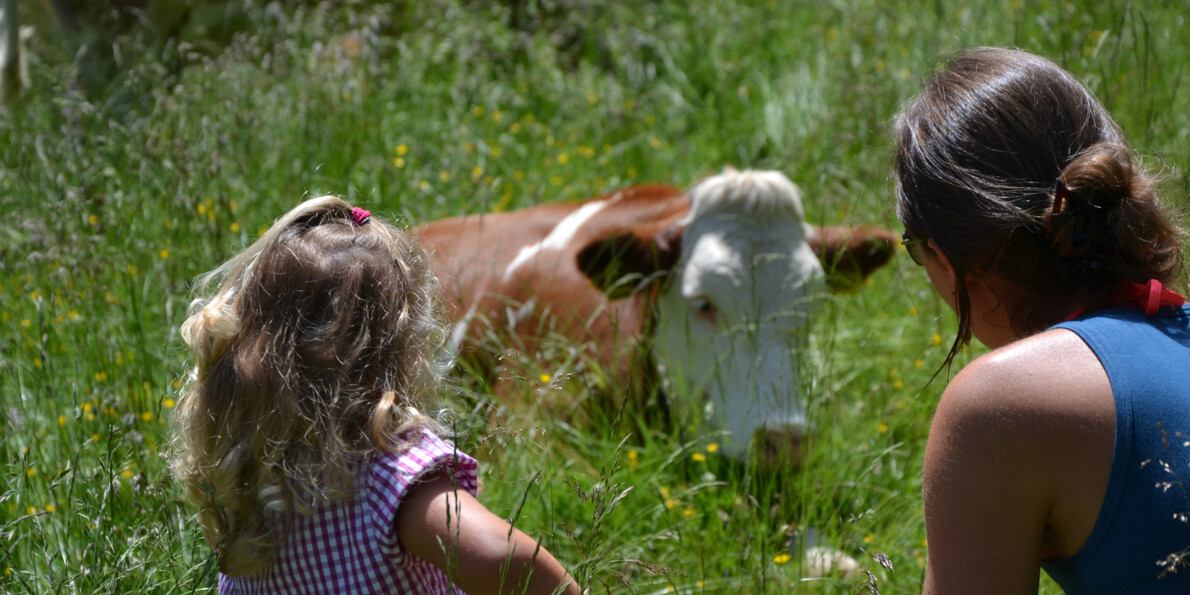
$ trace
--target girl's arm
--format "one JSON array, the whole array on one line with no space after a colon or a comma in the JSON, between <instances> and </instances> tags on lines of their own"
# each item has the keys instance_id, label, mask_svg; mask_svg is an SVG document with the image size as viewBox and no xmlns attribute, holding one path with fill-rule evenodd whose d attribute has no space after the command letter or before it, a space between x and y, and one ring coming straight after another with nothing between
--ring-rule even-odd
<instances>
[{"instance_id":1,"label":"girl's arm","mask_svg":"<svg viewBox=\"0 0 1190 595\"><path fill-rule=\"evenodd\" d=\"M472 595L495 594L544 594L560 593L578 595L580 590L575 581L555 558L530 537L491 512L465 490L460 490L449 475L441 473L414 486L398 508L396 523L398 539L406 550L443 570L459 588Z\"/></svg>"},{"instance_id":2,"label":"girl's arm","mask_svg":"<svg viewBox=\"0 0 1190 595\"><path fill-rule=\"evenodd\" d=\"M923 486L928 547L928 565L924 592L929 595L957 593L1037 594L1041 559L1065 559L1077 553L1092 531L1106 489L1111 466L1115 417L1110 382L1094 354L1076 335L1067 331L1051 331L1004 347L980 358L959 373L945 391L932 424L926 452Z\"/></svg>"}]
</instances>

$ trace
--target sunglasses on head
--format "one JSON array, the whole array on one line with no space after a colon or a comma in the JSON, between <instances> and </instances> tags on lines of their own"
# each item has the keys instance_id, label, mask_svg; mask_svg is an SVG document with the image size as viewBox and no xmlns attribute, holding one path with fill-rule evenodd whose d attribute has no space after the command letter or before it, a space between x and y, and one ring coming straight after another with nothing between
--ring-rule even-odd
<instances>
[{"instance_id":1,"label":"sunglasses on head","mask_svg":"<svg viewBox=\"0 0 1190 595\"><path fill-rule=\"evenodd\" d=\"M902 234L902 243L913 262L919 266L924 266L923 250L925 245L929 238L924 236L916 237L907 230L904 230Z\"/></svg>"}]
</instances>

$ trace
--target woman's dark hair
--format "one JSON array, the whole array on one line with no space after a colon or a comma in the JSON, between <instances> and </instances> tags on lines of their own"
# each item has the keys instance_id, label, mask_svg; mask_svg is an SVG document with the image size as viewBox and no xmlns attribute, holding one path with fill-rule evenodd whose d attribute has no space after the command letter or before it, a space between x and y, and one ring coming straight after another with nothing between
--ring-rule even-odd
<instances>
[{"instance_id":1,"label":"woman's dark hair","mask_svg":"<svg viewBox=\"0 0 1190 595\"><path fill-rule=\"evenodd\" d=\"M1078 307L1093 308L1111 306L1120 281L1174 283L1181 272L1181 229L1172 223L1154 190L1153 180L1133 158L1120 128L1084 84L1048 59L1012 49L980 48L963 51L927 80L924 90L907 104L894 122L897 216L911 234L932 238L956 269L956 308L961 328L947 359L947 364L970 338L971 316L964 274L970 271L993 276L1008 283L1009 295L1000 296L1018 337L1032 334L1060 321Z\"/></svg>"}]
</instances>

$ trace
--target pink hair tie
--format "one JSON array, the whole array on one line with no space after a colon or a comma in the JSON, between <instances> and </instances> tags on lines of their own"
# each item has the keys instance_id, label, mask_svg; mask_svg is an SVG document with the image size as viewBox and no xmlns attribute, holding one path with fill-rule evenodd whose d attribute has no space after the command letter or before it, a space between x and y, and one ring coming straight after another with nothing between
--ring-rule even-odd
<instances>
[{"instance_id":1,"label":"pink hair tie","mask_svg":"<svg viewBox=\"0 0 1190 595\"><path fill-rule=\"evenodd\" d=\"M354 207L352 210L351 216L353 223L357 226L361 226L369 222L371 213L367 210L359 207Z\"/></svg>"}]
</instances>

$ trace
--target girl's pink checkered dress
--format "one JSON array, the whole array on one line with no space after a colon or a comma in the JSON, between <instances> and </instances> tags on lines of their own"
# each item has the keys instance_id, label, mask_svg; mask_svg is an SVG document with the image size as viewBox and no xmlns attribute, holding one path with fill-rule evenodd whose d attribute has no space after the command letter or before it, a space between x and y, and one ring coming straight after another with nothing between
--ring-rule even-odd
<instances>
[{"instance_id":1,"label":"girl's pink checkered dress","mask_svg":"<svg viewBox=\"0 0 1190 595\"><path fill-rule=\"evenodd\" d=\"M356 481L357 491L353 503L321 506L313 515L295 517L292 530L279 550L277 563L271 571L261 575L232 577L220 574L219 591L224 594L446 594L459 592L441 571L424 560L403 552L398 542L394 522L398 506L410 487L431 470L452 470L460 488L474 495L477 491L477 463L473 458L456 450L429 431L423 431L421 440L400 455L379 454Z\"/></svg>"}]
</instances>

